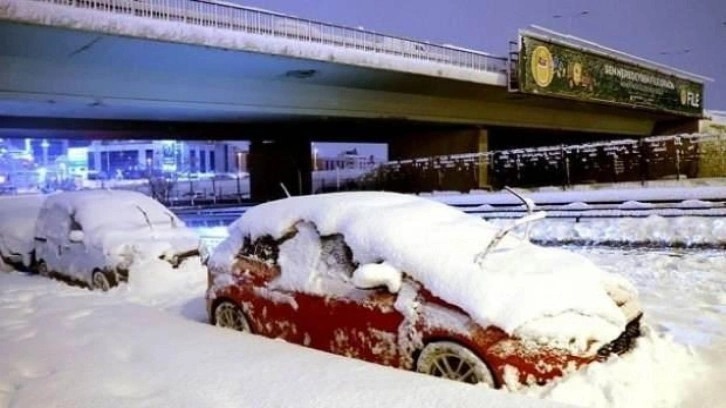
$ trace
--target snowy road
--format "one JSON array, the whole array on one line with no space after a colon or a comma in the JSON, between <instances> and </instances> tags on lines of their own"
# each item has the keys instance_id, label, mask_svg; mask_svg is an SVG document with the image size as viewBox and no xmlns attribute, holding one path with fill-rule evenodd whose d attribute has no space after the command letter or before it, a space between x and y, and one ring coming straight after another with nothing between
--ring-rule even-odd
<instances>
[{"instance_id":1,"label":"snowy road","mask_svg":"<svg viewBox=\"0 0 726 408\"><path fill-rule=\"evenodd\" d=\"M517 394L472 387L338 357L263 338L224 331L199 322L205 319L203 292L207 281L201 270L191 265L176 277L151 268L149 275L105 294L70 287L54 281L17 273L0 275L0 407L209 406L469 406L547 406L554 401L586 406L619 407L725 406L726 392L722 387L726 374L726 259L721 252L670 252L575 249L608 269L627 275L640 290L648 324L654 329L639 341L637 349L628 355L586 368L546 387L521 390Z\"/></svg>"}]
</instances>

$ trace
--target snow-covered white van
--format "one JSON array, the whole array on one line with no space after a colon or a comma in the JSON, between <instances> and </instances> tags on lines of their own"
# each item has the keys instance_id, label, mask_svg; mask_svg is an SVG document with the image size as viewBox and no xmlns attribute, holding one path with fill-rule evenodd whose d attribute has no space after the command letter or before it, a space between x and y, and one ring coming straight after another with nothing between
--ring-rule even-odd
<instances>
[{"instance_id":1,"label":"snow-covered white van","mask_svg":"<svg viewBox=\"0 0 726 408\"><path fill-rule=\"evenodd\" d=\"M204 251L201 239L169 210L158 202L143 194L129 191L109 190L64 192L48 196L40 210L35 229L34 255L36 270L42 275L56 274L68 279L90 286L95 289L106 290L122 281L128 280L129 267L136 261L156 257L166 260L176 267L186 258L198 256Z\"/></svg>"}]
</instances>

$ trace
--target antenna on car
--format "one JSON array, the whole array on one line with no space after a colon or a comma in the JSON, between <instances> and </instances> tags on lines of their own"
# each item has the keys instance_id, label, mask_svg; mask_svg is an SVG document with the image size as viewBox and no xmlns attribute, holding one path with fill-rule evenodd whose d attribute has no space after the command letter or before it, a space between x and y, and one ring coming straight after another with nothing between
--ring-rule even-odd
<instances>
[{"instance_id":1,"label":"antenna on car","mask_svg":"<svg viewBox=\"0 0 726 408\"><path fill-rule=\"evenodd\" d=\"M527 227L525 233L525 239L529 241L529 236L531 227L530 223L539 220L546 218L546 213L542 211L534 213L535 204L533 200L518 193L513 189L505 185L504 189L522 201L527 209L527 215L517 220L512 224L499 230L484 250L476 255L474 261L476 263L481 263L486 256L501 242L503 238L516 228L527 223Z\"/></svg>"},{"instance_id":2,"label":"antenna on car","mask_svg":"<svg viewBox=\"0 0 726 408\"><path fill-rule=\"evenodd\" d=\"M285 194L288 198L292 196L291 195L286 187L283 182L279 182L280 186Z\"/></svg>"},{"instance_id":3,"label":"antenna on car","mask_svg":"<svg viewBox=\"0 0 726 408\"><path fill-rule=\"evenodd\" d=\"M530 198L522 195L512 188L508 186L504 186L504 189L515 196L516 197L523 202L527 209L527 213L529 214L533 213L535 206L535 205L534 201Z\"/></svg>"}]
</instances>

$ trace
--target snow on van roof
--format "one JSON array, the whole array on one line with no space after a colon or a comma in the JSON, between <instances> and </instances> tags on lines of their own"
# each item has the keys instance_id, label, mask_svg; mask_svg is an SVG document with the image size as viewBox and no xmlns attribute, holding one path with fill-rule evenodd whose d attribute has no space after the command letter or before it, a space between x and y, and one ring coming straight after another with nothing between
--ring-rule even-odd
<instances>
[{"instance_id":1,"label":"snow on van roof","mask_svg":"<svg viewBox=\"0 0 726 408\"><path fill-rule=\"evenodd\" d=\"M465 310L475 321L484 326L494 324L510 333L525 330L528 334L551 338L566 335L586 344L590 339L606 342L618 336L625 326L625 317L608 295L604 285L619 282L580 255L561 250L539 247L512 237L505 240L497 250L489 254L482 265L474 262L475 256L484 249L498 229L485 221L438 202L409 195L379 192L353 192L294 197L262 204L249 210L230 227L230 238L218 248L209 264L214 267L229 265L244 236L259 237L267 234L279 239L299 221L313 222L321 236L342 233L353 253L355 261L361 264L385 262L407 273L440 298ZM551 327L541 322L548 317L558 317L559 323ZM561 316L578 316L574 320ZM583 325L582 316L589 317Z\"/></svg>"},{"instance_id":2,"label":"snow on van roof","mask_svg":"<svg viewBox=\"0 0 726 408\"><path fill-rule=\"evenodd\" d=\"M45 206L48 208L56 206L66 209L69 213L73 213L77 221L83 226L84 230L93 229L105 226L121 226L127 229L147 226L146 216L153 223L171 223L172 218L176 221L176 216L160 203L150 197L138 192L123 190L80 190L82 191L64 192L57 193L48 196Z\"/></svg>"}]
</instances>

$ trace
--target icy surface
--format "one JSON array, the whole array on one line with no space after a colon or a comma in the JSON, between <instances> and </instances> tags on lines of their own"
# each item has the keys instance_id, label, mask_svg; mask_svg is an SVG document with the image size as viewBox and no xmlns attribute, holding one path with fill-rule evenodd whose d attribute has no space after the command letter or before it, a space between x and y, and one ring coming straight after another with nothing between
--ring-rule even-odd
<instances>
[{"instance_id":1,"label":"icy surface","mask_svg":"<svg viewBox=\"0 0 726 408\"><path fill-rule=\"evenodd\" d=\"M476 321L484 326L493 324L511 333L550 339L561 345L581 346L591 343L593 347L613 339L621 333L626 323L625 317L605 291L604 286L612 278L585 258L565 251L538 247L509 236L479 264L474 262L476 255L483 250L497 231L491 224L440 203L403 194L364 192L298 197L264 204L248 210L230 229L230 238L219 246L213 255L209 265L223 270L227 269L244 236L258 237L268 235L278 238L302 221L315 223L318 235L324 236L341 233L352 250L354 259L361 264L387 262L391 267L409 274L440 298L462 308ZM310 269L316 262L315 245L306 243L317 239L317 235L305 227L296 238L281 244L280 263L285 286L293 290L311 290ZM590 318L588 326L569 324L571 320L557 316L576 314Z\"/></svg>"},{"instance_id":2,"label":"icy surface","mask_svg":"<svg viewBox=\"0 0 726 408\"><path fill-rule=\"evenodd\" d=\"M203 288L203 280L198 282L195 295L179 298L178 284L175 293L157 293L154 302L162 302L168 313L147 305L151 300L131 288L115 289L108 293L94 293L49 280L15 273L0 276L0 407L74 407L78 408L131 407L361 407L384 406L437 407L554 407L558 404L435 378L346 358L253 335L239 333L183 319L176 312L183 315L203 313L205 307L197 302Z\"/></svg>"},{"instance_id":3,"label":"icy surface","mask_svg":"<svg viewBox=\"0 0 726 408\"><path fill-rule=\"evenodd\" d=\"M44 200L45 196L39 195L29 195L27 196L18 196L0 197L0 251L5 257L14 254L20 257L19 261L22 261L26 265L30 263L29 255L33 248L34 242L34 233L37 217Z\"/></svg>"}]
</instances>

